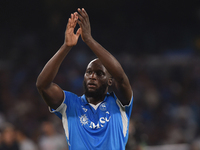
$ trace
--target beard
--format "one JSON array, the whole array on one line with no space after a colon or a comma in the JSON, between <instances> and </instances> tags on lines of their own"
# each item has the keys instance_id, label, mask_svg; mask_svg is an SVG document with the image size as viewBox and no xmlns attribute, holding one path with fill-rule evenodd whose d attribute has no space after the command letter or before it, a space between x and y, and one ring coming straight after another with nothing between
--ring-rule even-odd
<instances>
[{"instance_id":1,"label":"beard","mask_svg":"<svg viewBox=\"0 0 200 150\"><path fill-rule=\"evenodd\" d=\"M86 97L92 97L96 99L102 99L105 95L106 90L108 86L107 83L102 84L99 88L94 91L89 91L88 89L85 81L83 81L84 93Z\"/></svg>"}]
</instances>

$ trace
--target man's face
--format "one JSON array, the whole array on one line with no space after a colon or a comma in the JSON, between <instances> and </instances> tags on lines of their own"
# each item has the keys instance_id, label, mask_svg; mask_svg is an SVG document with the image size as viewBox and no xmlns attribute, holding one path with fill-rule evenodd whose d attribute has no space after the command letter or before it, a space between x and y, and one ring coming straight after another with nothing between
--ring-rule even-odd
<instances>
[{"instance_id":1,"label":"man's face","mask_svg":"<svg viewBox=\"0 0 200 150\"><path fill-rule=\"evenodd\" d=\"M96 59L92 61L88 64L84 77L84 84L86 98L87 97L101 98L107 93L109 84L108 83L109 78L109 74L106 69L98 59Z\"/></svg>"}]
</instances>

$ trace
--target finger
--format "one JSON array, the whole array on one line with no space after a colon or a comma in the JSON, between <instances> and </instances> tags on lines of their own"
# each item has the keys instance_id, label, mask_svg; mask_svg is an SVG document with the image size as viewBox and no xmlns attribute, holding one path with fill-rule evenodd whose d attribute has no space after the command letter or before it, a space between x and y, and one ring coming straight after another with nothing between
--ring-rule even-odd
<instances>
[{"instance_id":1,"label":"finger","mask_svg":"<svg viewBox=\"0 0 200 150\"><path fill-rule=\"evenodd\" d=\"M85 9L83 8L82 7L83 14L84 12L86 22L89 22L89 17Z\"/></svg>"},{"instance_id":2,"label":"finger","mask_svg":"<svg viewBox=\"0 0 200 150\"><path fill-rule=\"evenodd\" d=\"M71 23L71 18L68 19L67 28L70 27Z\"/></svg>"},{"instance_id":3,"label":"finger","mask_svg":"<svg viewBox=\"0 0 200 150\"><path fill-rule=\"evenodd\" d=\"M82 30L83 29L79 28L76 33L77 36L80 36L82 31Z\"/></svg>"},{"instance_id":4,"label":"finger","mask_svg":"<svg viewBox=\"0 0 200 150\"><path fill-rule=\"evenodd\" d=\"M76 19L75 13L73 13L72 16L72 20L75 21Z\"/></svg>"},{"instance_id":5,"label":"finger","mask_svg":"<svg viewBox=\"0 0 200 150\"><path fill-rule=\"evenodd\" d=\"M83 8L82 7L82 12L86 15L84 16L88 16L88 15L85 9Z\"/></svg>"},{"instance_id":6,"label":"finger","mask_svg":"<svg viewBox=\"0 0 200 150\"><path fill-rule=\"evenodd\" d=\"M71 14L71 18L73 21L73 14Z\"/></svg>"},{"instance_id":7,"label":"finger","mask_svg":"<svg viewBox=\"0 0 200 150\"><path fill-rule=\"evenodd\" d=\"M72 18L75 22L77 17L76 14L77 13L74 13L72 14Z\"/></svg>"},{"instance_id":8,"label":"finger","mask_svg":"<svg viewBox=\"0 0 200 150\"><path fill-rule=\"evenodd\" d=\"M77 16L74 14L76 13L72 14L71 13L71 18L69 18L69 26L67 27L71 28L69 27L75 28L75 27L77 23Z\"/></svg>"},{"instance_id":9,"label":"finger","mask_svg":"<svg viewBox=\"0 0 200 150\"><path fill-rule=\"evenodd\" d=\"M77 15L79 20L83 21L84 20L82 16L78 13L75 15Z\"/></svg>"},{"instance_id":10,"label":"finger","mask_svg":"<svg viewBox=\"0 0 200 150\"><path fill-rule=\"evenodd\" d=\"M80 9L80 7L78 10L80 14L79 13L79 18L84 24L84 22L88 22L89 21L89 17L85 9L84 8Z\"/></svg>"},{"instance_id":11,"label":"finger","mask_svg":"<svg viewBox=\"0 0 200 150\"><path fill-rule=\"evenodd\" d=\"M77 14L79 13L75 12L74 13L74 18L76 22L78 19L78 15Z\"/></svg>"},{"instance_id":12,"label":"finger","mask_svg":"<svg viewBox=\"0 0 200 150\"><path fill-rule=\"evenodd\" d=\"M77 22L82 29L82 22L79 20L77 20Z\"/></svg>"},{"instance_id":13,"label":"finger","mask_svg":"<svg viewBox=\"0 0 200 150\"><path fill-rule=\"evenodd\" d=\"M70 23L72 23L74 19L73 20L74 17L72 13L71 12L70 19Z\"/></svg>"},{"instance_id":14,"label":"finger","mask_svg":"<svg viewBox=\"0 0 200 150\"><path fill-rule=\"evenodd\" d=\"M74 12L74 14L77 18L78 16L78 12Z\"/></svg>"},{"instance_id":15,"label":"finger","mask_svg":"<svg viewBox=\"0 0 200 150\"><path fill-rule=\"evenodd\" d=\"M79 10L81 15L85 18L87 19L88 15L85 9L83 8Z\"/></svg>"},{"instance_id":16,"label":"finger","mask_svg":"<svg viewBox=\"0 0 200 150\"><path fill-rule=\"evenodd\" d=\"M85 13L81 10L83 9L78 8L79 15L80 17L79 18L80 20L84 18L85 18Z\"/></svg>"},{"instance_id":17,"label":"finger","mask_svg":"<svg viewBox=\"0 0 200 150\"><path fill-rule=\"evenodd\" d=\"M83 11L79 8L77 9L80 14L81 12Z\"/></svg>"},{"instance_id":18,"label":"finger","mask_svg":"<svg viewBox=\"0 0 200 150\"><path fill-rule=\"evenodd\" d=\"M75 14L72 14L73 18L72 17L74 24L76 22L76 18Z\"/></svg>"}]
</instances>

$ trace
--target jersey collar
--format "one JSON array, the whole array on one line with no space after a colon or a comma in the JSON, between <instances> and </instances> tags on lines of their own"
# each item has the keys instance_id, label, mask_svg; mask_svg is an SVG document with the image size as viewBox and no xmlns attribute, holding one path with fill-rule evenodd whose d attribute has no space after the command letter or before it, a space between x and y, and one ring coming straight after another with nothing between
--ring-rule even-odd
<instances>
[{"instance_id":1,"label":"jersey collar","mask_svg":"<svg viewBox=\"0 0 200 150\"><path fill-rule=\"evenodd\" d=\"M82 100L83 105L85 105L89 104L86 98L85 94L84 93L81 97L81 102ZM103 101L105 101L110 94L110 93L107 92L107 93Z\"/></svg>"}]
</instances>

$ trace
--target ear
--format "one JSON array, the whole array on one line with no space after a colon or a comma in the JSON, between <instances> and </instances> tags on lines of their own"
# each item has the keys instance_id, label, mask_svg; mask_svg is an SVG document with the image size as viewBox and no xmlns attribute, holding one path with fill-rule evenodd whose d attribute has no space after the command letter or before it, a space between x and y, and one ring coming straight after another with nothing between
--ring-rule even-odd
<instances>
[{"instance_id":1,"label":"ear","mask_svg":"<svg viewBox=\"0 0 200 150\"><path fill-rule=\"evenodd\" d=\"M108 85L111 86L112 86L113 80L114 79L110 78L108 80Z\"/></svg>"}]
</instances>

